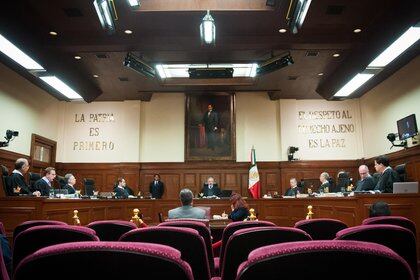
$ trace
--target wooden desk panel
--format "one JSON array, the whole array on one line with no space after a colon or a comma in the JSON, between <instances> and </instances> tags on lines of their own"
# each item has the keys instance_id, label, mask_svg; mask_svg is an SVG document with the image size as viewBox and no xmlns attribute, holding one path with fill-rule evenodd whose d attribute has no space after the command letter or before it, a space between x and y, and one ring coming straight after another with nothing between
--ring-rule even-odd
<instances>
[{"instance_id":1,"label":"wooden desk panel","mask_svg":"<svg viewBox=\"0 0 420 280\"><path fill-rule=\"evenodd\" d=\"M50 219L63 221L72 225L73 210L78 209L79 217L83 225L98 220L111 219L130 220L134 208L138 208L143 215L144 221L149 224L158 224L158 213L162 212L166 219L168 210L179 206L180 202L176 200L151 200L147 199L121 200L63 200L57 199L13 197L9 198L0 198L0 219L4 224L8 237L12 236L13 229L19 224L27 220L40 219ZM255 208L260 220L266 220L271 221L280 226L292 226L298 221L305 218L308 204L313 206L314 218L333 218L341 220L349 226L360 225L363 220L368 217L368 210L371 204L377 201L385 201L390 205L393 215L399 215L404 216L414 221L417 227L417 240L420 240L420 195L402 195L383 194L379 195L364 195L353 197L327 198L272 199L247 200L251 208ZM202 206L211 207L211 214L220 214L224 211L230 213L229 200L225 199L210 200L204 199L198 199L193 201L195 206ZM420 256L420 242L418 243L418 251Z\"/></svg>"}]
</instances>

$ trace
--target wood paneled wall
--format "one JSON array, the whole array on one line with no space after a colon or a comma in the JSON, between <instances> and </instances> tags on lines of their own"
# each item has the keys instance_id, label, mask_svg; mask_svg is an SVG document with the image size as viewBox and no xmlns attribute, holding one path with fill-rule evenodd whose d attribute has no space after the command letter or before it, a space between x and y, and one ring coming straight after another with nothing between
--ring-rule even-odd
<instances>
[{"instance_id":1,"label":"wood paneled wall","mask_svg":"<svg viewBox=\"0 0 420 280\"><path fill-rule=\"evenodd\" d=\"M177 198L180 188L188 187L197 194L208 176L213 176L223 189L230 189L248 197L248 173L249 163L240 163L229 161L218 162L212 161L202 162L170 163L56 163L57 173L63 176L67 173L73 173L77 180L77 188L82 188L82 178L94 178L98 191L111 191L115 182L119 176L124 177L131 188L136 192L140 190L144 193L148 193L148 187L155 173L159 173L165 185L164 199ZM337 173L342 170L348 171L354 179L358 178L358 165L366 163L374 174L373 164L374 158L356 160L306 161L282 162L258 162L258 166L263 194L276 191L282 194L288 187L290 178L295 177L299 179L317 179L321 172L327 171L332 177L336 177ZM420 181L420 145L409 149L388 154L392 166L402 163L407 163L408 179L415 181ZM0 150L0 163L9 167L10 172L13 168L15 159L19 157L29 157L16 153Z\"/></svg>"}]
</instances>

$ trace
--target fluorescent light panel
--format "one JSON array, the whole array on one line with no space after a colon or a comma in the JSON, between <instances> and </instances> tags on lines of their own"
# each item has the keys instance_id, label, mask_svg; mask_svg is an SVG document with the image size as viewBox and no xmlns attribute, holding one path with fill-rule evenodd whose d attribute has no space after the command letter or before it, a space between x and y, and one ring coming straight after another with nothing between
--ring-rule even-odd
<instances>
[{"instance_id":1,"label":"fluorescent light panel","mask_svg":"<svg viewBox=\"0 0 420 280\"><path fill-rule=\"evenodd\" d=\"M420 27L415 27L411 27L396 40L368 65L368 67L384 67L391 62L415 43L420 39Z\"/></svg>"},{"instance_id":2,"label":"fluorescent light panel","mask_svg":"<svg viewBox=\"0 0 420 280\"><path fill-rule=\"evenodd\" d=\"M233 68L234 70L233 77L256 77L256 70L258 66L256 63L250 64L228 64L225 63L221 64L157 64L155 67L161 79L170 78L189 78L188 68Z\"/></svg>"},{"instance_id":3,"label":"fluorescent light panel","mask_svg":"<svg viewBox=\"0 0 420 280\"><path fill-rule=\"evenodd\" d=\"M339 97L347 97L374 76L374 74L359 73L355 76L334 95L334 96Z\"/></svg>"},{"instance_id":4,"label":"fluorescent light panel","mask_svg":"<svg viewBox=\"0 0 420 280\"><path fill-rule=\"evenodd\" d=\"M309 9L310 3L311 5L311 0L297 0L303 2L303 7L301 8L301 12L300 12L297 20L298 24L300 27L302 26L306 16Z\"/></svg>"},{"instance_id":5,"label":"fluorescent light panel","mask_svg":"<svg viewBox=\"0 0 420 280\"><path fill-rule=\"evenodd\" d=\"M82 99L82 97L76 92L66 84L55 76L41 76L40 79L42 80L52 87L65 96L70 99Z\"/></svg>"},{"instance_id":6,"label":"fluorescent light panel","mask_svg":"<svg viewBox=\"0 0 420 280\"><path fill-rule=\"evenodd\" d=\"M95 9L101 24L102 28L108 31L110 34L115 32L115 27L111 10L112 8L108 0L94 0L93 4L94 4Z\"/></svg>"},{"instance_id":7,"label":"fluorescent light panel","mask_svg":"<svg viewBox=\"0 0 420 280\"><path fill-rule=\"evenodd\" d=\"M23 67L28 70L45 70L42 66L35 61L18 48L12 43L3 36L0 33L0 51L10 58Z\"/></svg>"},{"instance_id":8,"label":"fluorescent light panel","mask_svg":"<svg viewBox=\"0 0 420 280\"><path fill-rule=\"evenodd\" d=\"M136 7L140 6L140 1L138 0L128 0L129 5L132 7Z\"/></svg>"}]
</instances>

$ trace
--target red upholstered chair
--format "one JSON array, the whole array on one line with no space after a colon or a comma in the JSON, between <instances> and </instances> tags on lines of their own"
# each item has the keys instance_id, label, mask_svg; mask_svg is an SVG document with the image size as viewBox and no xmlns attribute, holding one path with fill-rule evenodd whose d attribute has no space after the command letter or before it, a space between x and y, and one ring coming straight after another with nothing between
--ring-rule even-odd
<instances>
[{"instance_id":1,"label":"red upholstered chair","mask_svg":"<svg viewBox=\"0 0 420 280\"><path fill-rule=\"evenodd\" d=\"M4 280L8 280L10 279L6 267L3 257L3 254L1 246L0 247L0 279Z\"/></svg>"},{"instance_id":2,"label":"red upholstered chair","mask_svg":"<svg viewBox=\"0 0 420 280\"><path fill-rule=\"evenodd\" d=\"M133 223L128 221L114 220L107 220L103 221L96 221L91 223L86 226L94 230L101 241L118 241L123 234L133 229L135 229L138 227Z\"/></svg>"},{"instance_id":3,"label":"red upholstered chair","mask_svg":"<svg viewBox=\"0 0 420 280\"><path fill-rule=\"evenodd\" d=\"M238 222L233 222L227 225L223 232L222 237L221 243L220 258L215 257L215 266L216 274L220 274L220 264L222 263L226 245L231 235L237 231L238 230L246 228L259 227L275 226L275 224L267 221L242 221Z\"/></svg>"},{"instance_id":4,"label":"red upholstered chair","mask_svg":"<svg viewBox=\"0 0 420 280\"><path fill-rule=\"evenodd\" d=\"M238 230L231 235L227 243L223 259L223 263L220 264L221 275L221 279L226 280L235 280L238 267L243 262L247 260L249 253L255 249L265 246L279 243L299 241L307 241L312 240L308 233L298 229L289 227L275 227L271 226L269 227L265 227L247 228Z\"/></svg>"},{"instance_id":5,"label":"red upholstered chair","mask_svg":"<svg viewBox=\"0 0 420 280\"><path fill-rule=\"evenodd\" d=\"M336 238L338 240L352 240L372 242L384 245L391 249L407 261L416 277L418 275L416 239L413 233L408 229L399 226L379 224L377 225L362 225L349 228L339 231Z\"/></svg>"},{"instance_id":6,"label":"red upholstered chair","mask_svg":"<svg viewBox=\"0 0 420 280\"><path fill-rule=\"evenodd\" d=\"M120 241L153 243L165 245L173 247L181 252L181 258L190 265L195 279L206 280L210 279L211 276L209 267L204 239L199 235L198 231L190 228L184 228L163 226L143 228L133 230L123 235L120 239Z\"/></svg>"},{"instance_id":7,"label":"red upholstered chair","mask_svg":"<svg viewBox=\"0 0 420 280\"><path fill-rule=\"evenodd\" d=\"M299 280L308 279L343 280L366 279L387 279L414 280L413 274L409 266L406 261L392 250L382 245L368 242L336 240L292 242L266 246L255 250L250 253L247 261L241 264L238 270L237 280L247 280L262 279L266 280L283 279L290 279Z\"/></svg>"},{"instance_id":8,"label":"red upholstered chair","mask_svg":"<svg viewBox=\"0 0 420 280\"><path fill-rule=\"evenodd\" d=\"M13 249L13 270L15 270L20 261L27 256L42 248L57 244L81 241L99 241L99 238L96 236L95 231L89 228L79 226L61 225L45 225L41 226L36 226L25 230L18 234L15 239Z\"/></svg>"},{"instance_id":9,"label":"red upholstered chair","mask_svg":"<svg viewBox=\"0 0 420 280\"><path fill-rule=\"evenodd\" d=\"M13 240L15 240L16 236L21 232L27 229L35 226L46 225L68 225L64 222L51 220L31 220L22 223L15 228L13 234Z\"/></svg>"},{"instance_id":10,"label":"red upholstered chair","mask_svg":"<svg viewBox=\"0 0 420 280\"><path fill-rule=\"evenodd\" d=\"M335 237L337 232L343 229L347 228L347 225L339 220L323 218L317 219L302 220L296 223L294 227L302 230L306 232L311 236L313 240L333 240Z\"/></svg>"},{"instance_id":11,"label":"red upholstered chair","mask_svg":"<svg viewBox=\"0 0 420 280\"><path fill-rule=\"evenodd\" d=\"M206 246L207 258L208 258L210 271L212 276L215 276L214 265L214 260L212 247L211 234L209 229L204 223L196 221L173 220L171 221L164 222L158 225L159 226L170 226L174 227L191 228L197 230L200 235L204 240Z\"/></svg>"},{"instance_id":12,"label":"red upholstered chair","mask_svg":"<svg viewBox=\"0 0 420 280\"><path fill-rule=\"evenodd\" d=\"M415 236L417 236L415 223L409 219L405 217L399 216L379 216L377 217L368 218L364 220L363 220L362 224L364 225L379 224L388 224L400 226L408 229L412 231Z\"/></svg>"},{"instance_id":13,"label":"red upholstered chair","mask_svg":"<svg viewBox=\"0 0 420 280\"><path fill-rule=\"evenodd\" d=\"M194 280L189 265L181 259L181 255L179 251L173 248L166 246L157 244L130 242L76 242L50 246L37 251L24 259L19 265L15 272L14 279L19 280L33 279L35 277L45 280L64 279L160 279L183 280Z\"/></svg>"}]
</instances>

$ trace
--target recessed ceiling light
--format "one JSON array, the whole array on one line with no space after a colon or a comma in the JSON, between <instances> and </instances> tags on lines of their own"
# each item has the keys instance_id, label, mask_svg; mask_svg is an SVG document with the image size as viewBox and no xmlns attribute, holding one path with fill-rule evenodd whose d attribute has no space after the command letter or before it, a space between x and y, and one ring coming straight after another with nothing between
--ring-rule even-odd
<instances>
[{"instance_id":1,"label":"recessed ceiling light","mask_svg":"<svg viewBox=\"0 0 420 280\"><path fill-rule=\"evenodd\" d=\"M334 52L333 57L339 57L341 55L339 53L335 53Z\"/></svg>"},{"instance_id":2,"label":"recessed ceiling light","mask_svg":"<svg viewBox=\"0 0 420 280\"><path fill-rule=\"evenodd\" d=\"M58 34L58 33L54 31L50 31L49 34L53 36L57 36Z\"/></svg>"},{"instance_id":3,"label":"recessed ceiling light","mask_svg":"<svg viewBox=\"0 0 420 280\"><path fill-rule=\"evenodd\" d=\"M79 60L83 57L77 55L73 57L77 60Z\"/></svg>"},{"instance_id":4,"label":"recessed ceiling light","mask_svg":"<svg viewBox=\"0 0 420 280\"><path fill-rule=\"evenodd\" d=\"M281 29L278 30L280 31L278 32L283 33L287 32L287 30L283 28Z\"/></svg>"},{"instance_id":5,"label":"recessed ceiling light","mask_svg":"<svg viewBox=\"0 0 420 280\"><path fill-rule=\"evenodd\" d=\"M132 31L127 29L128 30L123 31L127 34L132 34L133 32Z\"/></svg>"},{"instance_id":6,"label":"recessed ceiling light","mask_svg":"<svg viewBox=\"0 0 420 280\"><path fill-rule=\"evenodd\" d=\"M100 76L96 74L93 74L94 79L95 78L98 78Z\"/></svg>"},{"instance_id":7,"label":"recessed ceiling light","mask_svg":"<svg viewBox=\"0 0 420 280\"><path fill-rule=\"evenodd\" d=\"M362 30L359 28L355 29L352 31L355 33L360 33Z\"/></svg>"},{"instance_id":8,"label":"recessed ceiling light","mask_svg":"<svg viewBox=\"0 0 420 280\"><path fill-rule=\"evenodd\" d=\"M325 73L322 72L318 73L318 76L323 76L324 74Z\"/></svg>"}]
</instances>

